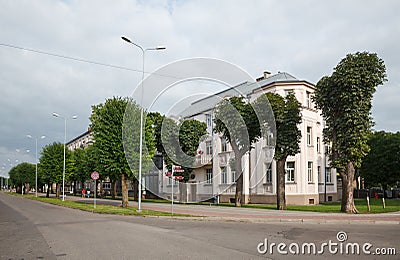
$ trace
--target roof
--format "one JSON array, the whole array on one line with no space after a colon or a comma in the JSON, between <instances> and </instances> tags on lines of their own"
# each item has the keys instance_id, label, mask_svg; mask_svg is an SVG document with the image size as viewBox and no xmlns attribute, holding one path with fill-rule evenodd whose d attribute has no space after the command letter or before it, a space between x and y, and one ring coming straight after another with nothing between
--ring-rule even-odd
<instances>
[{"instance_id":1,"label":"roof","mask_svg":"<svg viewBox=\"0 0 400 260\"><path fill-rule=\"evenodd\" d=\"M182 114L183 117L188 117L197 115L203 112L208 111L214 108L217 103L222 99L226 97L235 96L246 96L250 94L254 91L261 88L274 83L283 82L305 82L298 79L290 74L286 72L279 72L276 74L272 75L257 82L250 82L246 81L222 91L219 92L198 100L192 103L190 107L185 110Z\"/></svg>"}]
</instances>

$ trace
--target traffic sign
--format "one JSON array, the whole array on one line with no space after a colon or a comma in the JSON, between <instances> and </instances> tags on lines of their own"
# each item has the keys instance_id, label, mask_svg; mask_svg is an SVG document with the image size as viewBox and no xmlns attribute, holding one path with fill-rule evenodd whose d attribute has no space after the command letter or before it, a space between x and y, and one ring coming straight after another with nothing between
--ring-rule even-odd
<instances>
[{"instance_id":1,"label":"traffic sign","mask_svg":"<svg viewBox=\"0 0 400 260\"><path fill-rule=\"evenodd\" d=\"M167 172L164 174L168 177L169 177L173 174L171 172Z\"/></svg>"},{"instance_id":2,"label":"traffic sign","mask_svg":"<svg viewBox=\"0 0 400 260\"><path fill-rule=\"evenodd\" d=\"M95 180L99 179L99 173L96 171L95 171L91 173L91 177L94 181Z\"/></svg>"},{"instance_id":3,"label":"traffic sign","mask_svg":"<svg viewBox=\"0 0 400 260\"><path fill-rule=\"evenodd\" d=\"M174 176L175 180L183 180L183 176Z\"/></svg>"}]
</instances>

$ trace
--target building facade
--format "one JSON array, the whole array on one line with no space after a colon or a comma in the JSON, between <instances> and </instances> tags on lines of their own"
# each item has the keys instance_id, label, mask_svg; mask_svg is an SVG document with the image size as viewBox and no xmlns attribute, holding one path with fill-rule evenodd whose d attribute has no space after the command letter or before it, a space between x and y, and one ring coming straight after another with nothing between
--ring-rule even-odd
<instances>
[{"instance_id":1,"label":"building facade","mask_svg":"<svg viewBox=\"0 0 400 260\"><path fill-rule=\"evenodd\" d=\"M252 102L265 92L273 92L285 97L289 93L293 93L301 104L302 123L298 126L301 131L300 153L287 157L285 181L286 199L288 205L311 205L326 201L334 201L338 199L336 174L335 170L330 168L327 154L330 146L323 144L323 134L324 122L320 112L316 109L312 101L312 96L316 86L304 80L300 80L285 72L280 72L274 75L265 72L263 76L256 80L258 84L245 82L234 87L194 102L185 112L184 119L195 119L206 123L209 136L205 141L200 144L196 158L196 168L191 174L187 184L175 183L174 198L184 202L192 202L215 198L220 202L232 202L235 196L236 182L237 177L232 162L234 155L229 143L219 134L213 133L213 109L221 98L227 98L236 95L240 95ZM243 173L243 203L276 203L276 163L273 159L273 150L264 139L257 142L251 152L242 157ZM164 197L170 198L172 180L161 173L160 190L164 192Z\"/></svg>"}]
</instances>

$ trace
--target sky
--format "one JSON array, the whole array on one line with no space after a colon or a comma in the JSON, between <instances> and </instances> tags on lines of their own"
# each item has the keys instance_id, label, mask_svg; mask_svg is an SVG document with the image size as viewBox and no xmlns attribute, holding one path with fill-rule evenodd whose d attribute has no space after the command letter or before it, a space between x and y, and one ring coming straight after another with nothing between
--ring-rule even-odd
<instances>
[{"instance_id":1,"label":"sky","mask_svg":"<svg viewBox=\"0 0 400 260\"><path fill-rule=\"evenodd\" d=\"M374 96L372 114L375 124L374 130L400 131L400 54L398 44L400 40L400 0L316 1L309 0L295 1L286 0L244 1L227 0L171 1L143 1L126 0L112 1L92 0L84 1L72 0L58 1L0 0L0 175L6 176L9 168L23 161L35 163L35 140L25 137L29 134L35 137L47 136L38 140L39 153L43 145L64 141L64 119L51 116L54 111L67 119L67 141L86 131L90 123L91 106L101 103L114 96L131 96L142 77L142 56L141 50L121 40L120 36L126 36L143 47L167 46L165 51L146 51L145 76L159 68L176 61L198 57L204 57L222 60L236 65L255 78L260 77L265 70L275 73L287 72L298 78L316 84L321 77L332 74L333 69L346 54L364 51L375 53L386 63L388 80L383 86L379 86ZM71 118L75 115L79 116L75 121ZM205 85L203 81L197 89ZM210 84L207 91L213 90Z\"/></svg>"}]
</instances>

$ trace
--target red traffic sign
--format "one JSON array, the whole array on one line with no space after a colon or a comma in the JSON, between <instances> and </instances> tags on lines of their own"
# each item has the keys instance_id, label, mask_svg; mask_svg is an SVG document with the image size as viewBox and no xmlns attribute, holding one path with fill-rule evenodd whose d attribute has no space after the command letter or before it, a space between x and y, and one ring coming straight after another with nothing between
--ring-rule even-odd
<instances>
[{"instance_id":1,"label":"red traffic sign","mask_svg":"<svg viewBox=\"0 0 400 260\"><path fill-rule=\"evenodd\" d=\"M184 172L184 169L177 169L173 171L179 173L181 172Z\"/></svg>"},{"instance_id":2,"label":"red traffic sign","mask_svg":"<svg viewBox=\"0 0 400 260\"><path fill-rule=\"evenodd\" d=\"M183 180L183 176L174 176L175 180Z\"/></svg>"},{"instance_id":3,"label":"red traffic sign","mask_svg":"<svg viewBox=\"0 0 400 260\"><path fill-rule=\"evenodd\" d=\"M94 181L95 180L99 179L99 173L96 171L95 171L91 173L91 177Z\"/></svg>"},{"instance_id":4,"label":"red traffic sign","mask_svg":"<svg viewBox=\"0 0 400 260\"><path fill-rule=\"evenodd\" d=\"M171 172L167 172L164 174L168 177L169 177L173 174Z\"/></svg>"}]
</instances>

